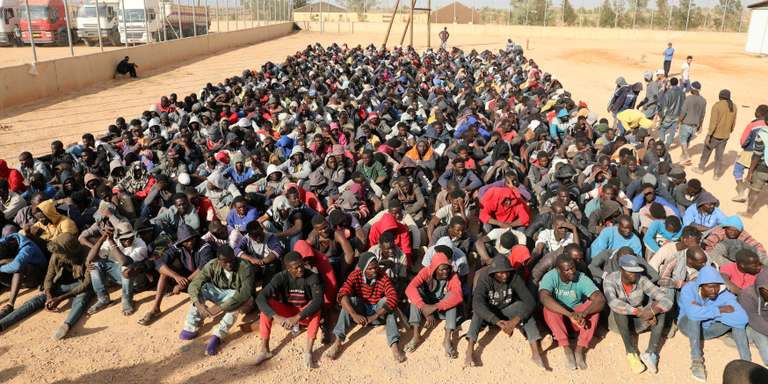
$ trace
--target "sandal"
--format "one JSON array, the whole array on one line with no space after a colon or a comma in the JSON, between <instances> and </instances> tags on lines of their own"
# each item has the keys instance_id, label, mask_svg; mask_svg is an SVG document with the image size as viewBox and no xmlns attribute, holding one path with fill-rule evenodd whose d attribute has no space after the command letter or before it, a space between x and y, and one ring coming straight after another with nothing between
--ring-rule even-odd
<instances>
[{"instance_id":1,"label":"sandal","mask_svg":"<svg viewBox=\"0 0 768 384\"><path fill-rule=\"evenodd\" d=\"M0 311L0 319L1 319L10 314L14 309L13 305L9 304L5 304Z\"/></svg>"},{"instance_id":2,"label":"sandal","mask_svg":"<svg viewBox=\"0 0 768 384\"><path fill-rule=\"evenodd\" d=\"M139 321L138 319L138 324L145 326L147 326L151 324L159 317L160 313L155 311L148 311Z\"/></svg>"}]
</instances>

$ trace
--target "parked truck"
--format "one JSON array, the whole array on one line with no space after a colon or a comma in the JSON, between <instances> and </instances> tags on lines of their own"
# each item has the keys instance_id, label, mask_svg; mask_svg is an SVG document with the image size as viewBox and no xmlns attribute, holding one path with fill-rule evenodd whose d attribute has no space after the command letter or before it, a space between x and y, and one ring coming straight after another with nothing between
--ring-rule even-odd
<instances>
[{"instance_id":1,"label":"parked truck","mask_svg":"<svg viewBox=\"0 0 768 384\"><path fill-rule=\"evenodd\" d=\"M210 23L207 14L207 8L203 6L189 6L176 3L154 0L123 0L125 9L125 23L123 23L123 13L121 9L118 14L120 39L129 43L144 43L161 41L193 36L195 32L199 35L207 33Z\"/></svg>"},{"instance_id":2,"label":"parked truck","mask_svg":"<svg viewBox=\"0 0 768 384\"><path fill-rule=\"evenodd\" d=\"M93 45L98 44L99 38L99 25L103 44L109 43L114 46L121 44L118 22L119 3L115 1L108 2L98 1L98 20L97 17L97 11L96 2L93 0L85 4L83 4L79 7L76 20L77 34L80 39L87 45Z\"/></svg>"},{"instance_id":3,"label":"parked truck","mask_svg":"<svg viewBox=\"0 0 768 384\"><path fill-rule=\"evenodd\" d=\"M19 18L19 26L22 33L22 40L25 44L29 44L33 38L36 44L48 44L52 43L60 45L67 45L68 39L66 14L70 15L69 16L72 40L76 40L77 36L76 29L74 24L77 11L77 5L70 4L66 8L63 0L28 0L29 10L23 2L20 7ZM31 21L32 37L29 34L28 14Z\"/></svg>"},{"instance_id":4,"label":"parked truck","mask_svg":"<svg viewBox=\"0 0 768 384\"><path fill-rule=\"evenodd\" d=\"M18 42L16 32L18 28L18 0L0 0L0 46L14 45Z\"/></svg>"}]
</instances>

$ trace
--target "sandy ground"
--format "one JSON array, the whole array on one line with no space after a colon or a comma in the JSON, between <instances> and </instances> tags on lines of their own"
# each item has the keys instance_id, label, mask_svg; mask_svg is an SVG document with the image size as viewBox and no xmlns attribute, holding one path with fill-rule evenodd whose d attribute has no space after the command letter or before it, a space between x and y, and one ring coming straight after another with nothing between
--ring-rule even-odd
<instances>
[{"instance_id":1,"label":"sandy ground","mask_svg":"<svg viewBox=\"0 0 768 384\"><path fill-rule=\"evenodd\" d=\"M205 338L189 343L177 339L189 303L184 296L171 297L164 302L165 316L148 329L134 323L150 308L151 293L137 294L138 313L123 319L118 305L78 323L68 339L55 344L50 337L63 319L63 314L41 313L0 335L0 382L124 383L165 382L275 382L290 379L306 382L441 382L450 383L515 381L519 382L606 383L690 382L688 341L681 335L667 341L662 349L659 375L634 375L628 370L620 338L613 334L601 337L587 355L590 371L565 372L561 351L549 350L546 356L554 370L548 374L535 368L528 360L528 347L522 337L485 334L480 344L484 368L462 369L460 360L450 361L441 354L442 330L436 328L424 345L401 366L392 362L381 328L356 334L336 363L321 358L318 369L308 371L299 364L305 335L293 340L281 330L275 330L272 341L278 356L260 367L250 365L258 347L258 336L233 331L218 357L203 356ZM528 54L563 81L577 99L585 100L602 114L616 77L622 75L629 81L640 81L642 71L661 67L661 51L667 41L673 41L677 49L674 71L682 64L677 58L690 54L695 57L692 76L703 83L703 95L713 104L719 89L729 88L739 109L738 132L749 122L756 106L767 101L758 90L768 89L766 61L743 53L745 35L704 33L689 34L660 32L476 26L448 26L452 34L449 42L465 49L495 49L503 47L507 37L527 42ZM305 32L181 65L165 72L143 73L140 80L113 81L74 94L0 112L0 157L14 161L22 149L38 154L45 153L52 138L75 142L83 132L102 132L116 116L134 116L171 91L183 94L198 90L206 81L219 81L248 67L255 68L267 60L279 60L312 42L380 43L386 26L355 25L355 33L327 33ZM724 365L738 354L718 340L704 343L710 382L719 382ZM730 202L735 185L729 169L718 183L713 182L710 171L701 178L707 188L722 199L722 209L729 215L743 210L743 205ZM759 221L768 219L766 209L745 223L748 230L766 244L768 233L758 229ZM730 164L737 154L737 143L732 139L726 152ZM692 149L697 160L703 138L698 136ZM423 37L415 42L419 49L427 45ZM648 335L641 335L641 350L645 347ZM392 28L398 40L403 28ZM553 342L548 337L543 344L548 349ZM463 357L465 341L458 345ZM24 302L31 294L25 294L18 302ZM417 34L426 28L418 25ZM433 25L434 36L440 30ZM760 359L753 349L754 360Z\"/></svg>"}]
</instances>

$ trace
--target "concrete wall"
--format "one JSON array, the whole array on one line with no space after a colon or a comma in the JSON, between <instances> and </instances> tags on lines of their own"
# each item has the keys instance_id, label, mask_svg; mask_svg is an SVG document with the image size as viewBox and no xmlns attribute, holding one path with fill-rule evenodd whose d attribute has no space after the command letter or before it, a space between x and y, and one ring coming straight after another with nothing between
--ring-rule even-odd
<instances>
[{"instance_id":1,"label":"concrete wall","mask_svg":"<svg viewBox=\"0 0 768 384\"><path fill-rule=\"evenodd\" d=\"M182 61L245 45L257 43L288 35L293 30L293 22L277 24L236 31L219 33L121 49L87 55L63 58L49 61L39 62L34 68L29 64L0 68L0 109L35 101L48 97L57 96L82 89L88 86L112 79L116 64L125 56L130 56L132 62L138 63L142 72L178 63Z\"/></svg>"}]
</instances>

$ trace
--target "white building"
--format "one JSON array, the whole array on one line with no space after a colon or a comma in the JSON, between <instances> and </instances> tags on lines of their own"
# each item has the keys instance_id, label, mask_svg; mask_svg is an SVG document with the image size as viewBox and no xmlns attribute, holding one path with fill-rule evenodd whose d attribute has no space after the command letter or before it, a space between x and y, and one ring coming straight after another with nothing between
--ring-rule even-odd
<instances>
[{"instance_id":1,"label":"white building","mask_svg":"<svg viewBox=\"0 0 768 384\"><path fill-rule=\"evenodd\" d=\"M768 1L761 1L748 6L751 12L749 27L746 46L745 48L746 52L758 54L768 54Z\"/></svg>"}]
</instances>

